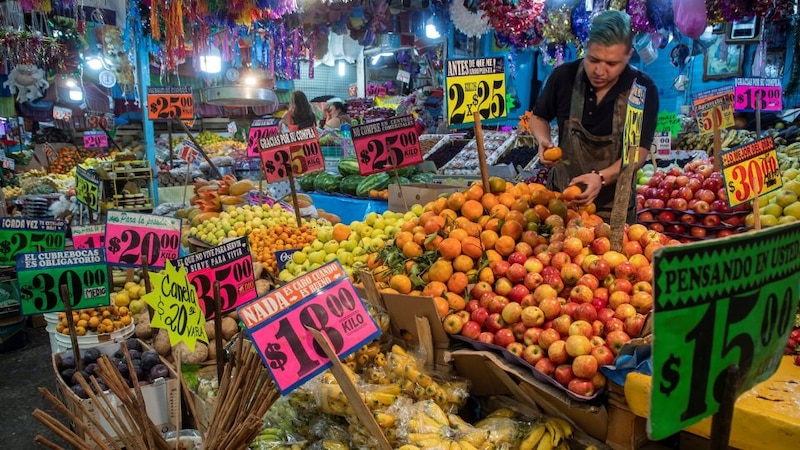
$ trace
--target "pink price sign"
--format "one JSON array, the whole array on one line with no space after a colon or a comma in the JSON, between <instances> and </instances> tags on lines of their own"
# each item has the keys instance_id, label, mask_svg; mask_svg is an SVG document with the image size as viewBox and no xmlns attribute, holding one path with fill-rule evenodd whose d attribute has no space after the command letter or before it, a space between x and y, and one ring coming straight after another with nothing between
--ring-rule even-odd
<instances>
[{"instance_id":1,"label":"pink price sign","mask_svg":"<svg viewBox=\"0 0 800 450\"><path fill-rule=\"evenodd\" d=\"M735 88L734 109L737 111L743 111L750 112L758 110L765 111L780 111L783 109L782 104L782 87L779 79L737 78L735 81Z\"/></svg>"},{"instance_id":2,"label":"pink price sign","mask_svg":"<svg viewBox=\"0 0 800 450\"><path fill-rule=\"evenodd\" d=\"M105 244L108 264L126 267L140 267L143 256L151 269L163 269L166 265L166 261L176 259L178 255L181 241L181 219L146 214L125 212L113 210L107 213Z\"/></svg>"},{"instance_id":3,"label":"pink price sign","mask_svg":"<svg viewBox=\"0 0 800 450\"><path fill-rule=\"evenodd\" d=\"M252 122L248 135L247 156L250 157L259 157L259 143L261 139L279 135L280 133L280 127L278 126L279 120L274 118L272 119L257 119Z\"/></svg>"},{"instance_id":4,"label":"pink price sign","mask_svg":"<svg viewBox=\"0 0 800 450\"><path fill-rule=\"evenodd\" d=\"M78 226L72 226L72 233L73 247L76 249L86 249L103 248L105 239L105 226L101 224L96 225Z\"/></svg>"},{"instance_id":5,"label":"pink price sign","mask_svg":"<svg viewBox=\"0 0 800 450\"><path fill-rule=\"evenodd\" d=\"M84 147L87 148L108 148L108 139L107 135L103 132L92 132L88 131L84 133L83 137Z\"/></svg>"},{"instance_id":6,"label":"pink price sign","mask_svg":"<svg viewBox=\"0 0 800 450\"><path fill-rule=\"evenodd\" d=\"M277 182L288 178L290 172L295 176L321 171L325 169L324 160L319 143L316 126L295 131L259 139L259 155L262 161L262 168L264 172L265 180L269 183Z\"/></svg>"},{"instance_id":7,"label":"pink price sign","mask_svg":"<svg viewBox=\"0 0 800 450\"><path fill-rule=\"evenodd\" d=\"M423 161L421 149L413 117L410 114L378 122L363 124L355 127L351 130L354 148L358 161L360 175L366 175L417 164Z\"/></svg>"},{"instance_id":8,"label":"pink price sign","mask_svg":"<svg viewBox=\"0 0 800 450\"><path fill-rule=\"evenodd\" d=\"M258 328L249 330L250 337L255 343L264 362L283 395L289 393L314 376L331 366L331 362L306 328L310 327L319 330L326 338L331 347L340 358L345 357L380 335L379 327L368 313L365 306L349 279L342 279L333 284L326 286L290 308L262 323Z\"/></svg>"}]
</instances>

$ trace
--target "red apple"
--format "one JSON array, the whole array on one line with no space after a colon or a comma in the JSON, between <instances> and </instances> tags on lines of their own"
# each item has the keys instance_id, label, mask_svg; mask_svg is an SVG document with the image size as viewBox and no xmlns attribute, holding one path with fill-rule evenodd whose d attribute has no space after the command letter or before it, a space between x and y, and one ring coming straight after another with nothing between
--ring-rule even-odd
<instances>
[{"instance_id":1,"label":"red apple","mask_svg":"<svg viewBox=\"0 0 800 450\"><path fill-rule=\"evenodd\" d=\"M591 322L592 330L592 335L593 333L592 339L594 342L594 338L597 337L601 339L602 340L601 336L603 336L605 332L605 325L599 320L595 320ZM595 342L592 344L595 345Z\"/></svg>"},{"instance_id":2,"label":"red apple","mask_svg":"<svg viewBox=\"0 0 800 450\"><path fill-rule=\"evenodd\" d=\"M709 212L710 212L711 208L709 203L703 200L698 200L694 205L693 209L695 213L705 214Z\"/></svg>"},{"instance_id":3,"label":"red apple","mask_svg":"<svg viewBox=\"0 0 800 450\"><path fill-rule=\"evenodd\" d=\"M526 260L522 266L530 273L540 273L544 266L541 260L533 256L529 256Z\"/></svg>"},{"instance_id":4,"label":"red apple","mask_svg":"<svg viewBox=\"0 0 800 450\"><path fill-rule=\"evenodd\" d=\"M636 268L630 261L625 261L618 264L614 269L614 273L617 279L617 280L626 279L632 282L635 280ZM635 242L633 244L641 245L639 243Z\"/></svg>"},{"instance_id":5,"label":"red apple","mask_svg":"<svg viewBox=\"0 0 800 450\"><path fill-rule=\"evenodd\" d=\"M606 376L601 373L602 372L599 372L590 380L591 382L595 388L596 391L605 387L607 383Z\"/></svg>"},{"instance_id":6,"label":"red apple","mask_svg":"<svg viewBox=\"0 0 800 450\"><path fill-rule=\"evenodd\" d=\"M494 333L504 328L505 324L500 314L501 313L493 313L488 316L483 326L487 331Z\"/></svg>"},{"instance_id":7,"label":"red apple","mask_svg":"<svg viewBox=\"0 0 800 450\"><path fill-rule=\"evenodd\" d=\"M556 367L554 363L547 358L541 358L534 366L534 368L541 373L548 376L553 376Z\"/></svg>"},{"instance_id":8,"label":"red apple","mask_svg":"<svg viewBox=\"0 0 800 450\"><path fill-rule=\"evenodd\" d=\"M716 194L720 189L722 184L721 180L713 176L713 173L712 176L708 178L703 181L702 186L704 190L708 190Z\"/></svg>"},{"instance_id":9,"label":"red apple","mask_svg":"<svg viewBox=\"0 0 800 450\"><path fill-rule=\"evenodd\" d=\"M552 254L549 253L545 247L545 251L540 251L542 252L535 253L537 259L542 263L543 267L545 267L549 266L552 258Z\"/></svg>"},{"instance_id":10,"label":"red apple","mask_svg":"<svg viewBox=\"0 0 800 450\"><path fill-rule=\"evenodd\" d=\"M582 378L591 379L597 373L599 366L597 360L590 354L585 354L583 355L576 356L572 363L573 373L577 376Z\"/></svg>"},{"instance_id":11,"label":"red apple","mask_svg":"<svg viewBox=\"0 0 800 450\"><path fill-rule=\"evenodd\" d=\"M618 331L624 331L624 322L616 317L611 317L605 324L606 340L611 332Z\"/></svg>"},{"instance_id":12,"label":"red apple","mask_svg":"<svg viewBox=\"0 0 800 450\"><path fill-rule=\"evenodd\" d=\"M565 337L569 335L569 328L572 323L572 317L566 314L562 314L553 321L553 328L558 332L560 336L564 336Z\"/></svg>"},{"instance_id":13,"label":"red apple","mask_svg":"<svg viewBox=\"0 0 800 450\"><path fill-rule=\"evenodd\" d=\"M550 345L547 350L548 358L555 364L563 364L569 359L569 355L566 349L566 342L563 340L557 340Z\"/></svg>"},{"instance_id":14,"label":"red apple","mask_svg":"<svg viewBox=\"0 0 800 450\"><path fill-rule=\"evenodd\" d=\"M539 337L544 330L538 327L530 327L524 332L522 341L527 345L538 345Z\"/></svg>"},{"instance_id":15,"label":"red apple","mask_svg":"<svg viewBox=\"0 0 800 450\"><path fill-rule=\"evenodd\" d=\"M595 391L595 388L591 381L586 379L580 378L573 378L568 385L568 390L580 396L589 397L593 395Z\"/></svg>"},{"instance_id":16,"label":"red apple","mask_svg":"<svg viewBox=\"0 0 800 450\"><path fill-rule=\"evenodd\" d=\"M515 337L512 331L508 328L502 328L495 333L495 344L502 347L506 348L511 343L515 342Z\"/></svg>"},{"instance_id":17,"label":"red apple","mask_svg":"<svg viewBox=\"0 0 800 450\"><path fill-rule=\"evenodd\" d=\"M481 325L477 322L472 320L465 323L462 327L461 332L462 336L470 339L477 340L481 332Z\"/></svg>"},{"instance_id":18,"label":"red apple","mask_svg":"<svg viewBox=\"0 0 800 450\"><path fill-rule=\"evenodd\" d=\"M646 211L638 214L637 218L640 223L646 223L650 222L654 220L654 217L652 213L648 211Z\"/></svg>"},{"instance_id":19,"label":"red apple","mask_svg":"<svg viewBox=\"0 0 800 450\"><path fill-rule=\"evenodd\" d=\"M565 387L568 385L571 380L575 377L573 371L571 364L561 364L555 369L553 378L560 384Z\"/></svg>"},{"instance_id":20,"label":"red apple","mask_svg":"<svg viewBox=\"0 0 800 450\"><path fill-rule=\"evenodd\" d=\"M527 255L521 252L515 251L510 254L507 258L507 260L511 265L516 264L523 264L527 259Z\"/></svg>"},{"instance_id":21,"label":"red apple","mask_svg":"<svg viewBox=\"0 0 800 450\"><path fill-rule=\"evenodd\" d=\"M685 224L688 225L692 225L696 223L697 219L694 215L689 213L685 213L680 216L680 221Z\"/></svg>"},{"instance_id":22,"label":"red apple","mask_svg":"<svg viewBox=\"0 0 800 450\"><path fill-rule=\"evenodd\" d=\"M526 295L530 294L530 290L523 284L518 283L513 286L511 290L508 294L509 301L520 303Z\"/></svg>"},{"instance_id":23,"label":"red apple","mask_svg":"<svg viewBox=\"0 0 800 450\"><path fill-rule=\"evenodd\" d=\"M522 307L519 303L511 302L506 304L505 304L501 311L501 316L506 324L512 325L520 321L522 312Z\"/></svg>"},{"instance_id":24,"label":"red apple","mask_svg":"<svg viewBox=\"0 0 800 450\"><path fill-rule=\"evenodd\" d=\"M522 355L525 347L522 343L516 342L511 342L506 348L508 351L518 357L522 358Z\"/></svg>"},{"instance_id":25,"label":"red apple","mask_svg":"<svg viewBox=\"0 0 800 450\"><path fill-rule=\"evenodd\" d=\"M564 283L559 272L553 273L551 272L543 274L543 282L548 285L552 287L557 293L564 289Z\"/></svg>"},{"instance_id":26,"label":"red apple","mask_svg":"<svg viewBox=\"0 0 800 450\"><path fill-rule=\"evenodd\" d=\"M515 338L517 342L522 342L524 338L524 334L528 328L525 324L520 321L511 326L511 329L514 334Z\"/></svg>"},{"instance_id":27,"label":"red apple","mask_svg":"<svg viewBox=\"0 0 800 450\"><path fill-rule=\"evenodd\" d=\"M615 355L609 347L605 345L601 345L592 348L591 354L596 360L599 366L609 365L613 364L615 359Z\"/></svg>"},{"instance_id":28,"label":"red apple","mask_svg":"<svg viewBox=\"0 0 800 450\"><path fill-rule=\"evenodd\" d=\"M547 350L553 342L560 340L561 338L558 332L555 329L551 328L542 331L539 336L538 343L544 350Z\"/></svg>"},{"instance_id":29,"label":"red apple","mask_svg":"<svg viewBox=\"0 0 800 450\"><path fill-rule=\"evenodd\" d=\"M585 321L590 323L597 319L597 311L594 306L590 303L583 303L579 304L573 316L578 321Z\"/></svg>"},{"instance_id":30,"label":"red apple","mask_svg":"<svg viewBox=\"0 0 800 450\"><path fill-rule=\"evenodd\" d=\"M539 307L545 315L546 319L550 320L554 319L560 315L562 307L557 297L553 296L551 297L543 298L539 303Z\"/></svg>"},{"instance_id":31,"label":"red apple","mask_svg":"<svg viewBox=\"0 0 800 450\"><path fill-rule=\"evenodd\" d=\"M589 244L589 248L592 253L596 255L602 255L611 249L611 245L610 240L606 237L598 237ZM598 276L598 279L602 278Z\"/></svg>"},{"instance_id":32,"label":"red apple","mask_svg":"<svg viewBox=\"0 0 800 450\"><path fill-rule=\"evenodd\" d=\"M490 266L496 278L500 278L505 276L507 271L511 264L506 261L502 260L498 260L493 262Z\"/></svg>"},{"instance_id":33,"label":"red apple","mask_svg":"<svg viewBox=\"0 0 800 450\"><path fill-rule=\"evenodd\" d=\"M587 321L581 320L577 320L572 323L568 329L568 336L577 335L581 335L587 337L587 339L592 337L593 331L591 323Z\"/></svg>"},{"instance_id":34,"label":"red apple","mask_svg":"<svg viewBox=\"0 0 800 450\"><path fill-rule=\"evenodd\" d=\"M534 367L539 361L545 357L544 350L538 345L527 345L523 351L522 358L528 363Z\"/></svg>"},{"instance_id":35,"label":"red apple","mask_svg":"<svg viewBox=\"0 0 800 450\"><path fill-rule=\"evenodd\" d=\"M591 304L595 309L595 310L599 312L599 311L607 306L608 302L607 298L599 297L594 297L591 303Z\"/></svg>"},{"instance_id":36,"label":"red apple","mask_svg":"<svg viewBox=\"0 0 800 450\"><path fill-rule=\"evenodd\" d=\"M543 282L543 278L541 274L537 272L528 272L524 278L523 283L525 287L532 291L539 287Z\"/></svg>"},{"instance_id":37,"label":"red apple","mask_svg":"<svg viewBox=\"0 0 800 450\"><path fill-rule=\"evenodd\" d=\"M617 278L613 280L608 288L610 293L612 294L615 292L624 292L630 294L632 291L632 283L626 278Z\"/></svg>"},{"instance_id":38,"label":"red apple","mask_svg":"<svg viewBox=\"0 0 800 450\"><path fill-rule=\"evenodd\" d=\"M611 272L611 267L609 263L601 259L597 259L589 264L587 272L592 275L596 277L597 280L604 280Z\"/></svg>"},{"instance_id":39,"label":"red apple","mask_svg":"<svg viewBox=\"0 0 800 450\"><path fill-rule=\"evenodd\" d=\"M506 276L512 284L516 284L521 283L524 279L528 272L521 263L514 263L507 269Z\"/></svg>"},{"instance_id":40,"label":"red apple","mask_svg":"<svg viewBox=\"0 0 800 450\"><path fill-rule=\"evenodd\" d=\"M475 298L471 299L473 300L468 301L465 307L465 310L470 313L474 312L480 305L479 301Z\"/></svg>"},{"instance_id":41,"label":"red apple","mask_svg":"<svg viewBox=\"0 0 800 450\"><path fill-rule=\"evenodd\" d=\"M628 334L621 330L617 330L609 333L606 338L607 345L611 348L615 355L618 354L621 349L626 343L630 341L630 338Z\"/></svg>"},{"instance_id":42,"label":"red apple","mask_svg":"<svg viewBox=\"0 0 800 450\"><path fill-rule=\"evenodd\" d=\"M481 299L482 296L487 293L493 293L493 287L488 283L484 281L480 281L474 285L470 292L472 298L477 299Z\"/></svg>"},{"instance_id":43,"label":"red apple","mask_svg":"<svg viewBox=\"0 0 800 450\"><path fill-rule=\"evenodd\" d=\"M460 310L460 311L453 312L461 317L463 323L465 323L471 320L471 314L468 312L464 310Z\"/></svg>"},{"instance_id":44,"label":"red apple","mask_svg":"<svg viewBox=\"0 0 800 450\"><path fill-rule=\"evenodd\" d=\"M719 216L715 214L709 214L703 218L703 224L707 227L716 227L720 226L721 221Z\"/></svg>"},{"instance_id":45,"label":"red apple","mask_svg":"<svg viewBox=\"0 0 800 450\"><path fill-rule=\"evenodd\" d=\"M464 324L462 317L454 313L446 315L442 322L445 332L449 334L459 334Z\"/></svg>"},{"instance_id":46,"label":"red apple","mask_svg":"<svg viewBox=\"0 0 800 450\"><path fill-rule=\"evenodd\" d=\"M666 210L660 212L657 216L657 218L660 222L664 223L669 222L673 222L676 220L675 215L672 211Z\"/></svg>"},{"instance_id":47,"label":"red apple","mask_svg":"<svg viewBox=\"0 0 800 450\"><path fill-rule=\"evenodd\" d=\"M643 291L640 291L633 294L631 298L630 305L634 308L637 313L642 314L648 314L653 308L654 299L651 293Z\"/></svg>"},{"instance_id":48,"label":"red apple","mask_svg":"<svg viewBox=\"0 0 800 450\"><path fill-rule=\"evenodd\" d=\"M577 285L582 285L588 287L592 292L599 288L600 283L598 278L594 274L586 273L578 280Z\"/></svg>"},{"instance_id":49,"label":"red apple","mask_svg":"<svg viewBox=\"0 0 800 450\"><path fill-rule=\"evenodd\" d=\"M699 238L704 238L707 236L707 232L705 228L699 227L692 227L690 230L690 234L692 237Z\"/></svg>"},{"instance_id":50,"label":"red apple","mask_svg":"<svg viewBox=\"0 0 800 450\"><path fill-rule=\"evenodd\" d=\"M491 332L487 331L486 331L479 333L478 340L481 342L487 344L494 344L494 342L495 334Z\"/></svg>"},{"instance_id":51,"label":"red apple","mask_svg":"<svg viewBox=\"0 0 800 450\"><path fill-rule=\"evenodd\" d=\"M591 353L592 347L589 338L581 334L577 334L568 336L565 342L566 346L566 353L571 357L575 357L581 355L587 355Z\"/></svg>"},{"instance_id":52,"label":"red apple","mask_svg":"<svg viewBox=\"0 0 800 450\"><path fill-rule=\"evenodd\" d=\"M627 318L636 315L636 308L629 303L624 303L619 305L615 310L615 317L619 319L624 322Z\"/></svg>"},{"instance_id":53,"label":"red apple","mask_svg":"<svg viewBox=\"0 0 800 450\"><path fill-rule=\"evenodd\" d=\"M507 296L513 287L514 283L513 283L506 277L501 277L496 280L494 287L494 292L499 295L503 296Z\"/></svg>"},{"instance_id":54,"label":"red apple","mask_svg":"<svg viewBox=\"0 0 800 450\"><path fill-rule=\"evenodd\" d=\"M562 266L560 275L565 285L570 286L574 286L578 281L583 274L583 271L578 264L573 263L569 262Z\"/></svg>"},{"instance_id":55,"label":"red apple","mask_svg":"<svg viewBox=\"0 0 800 450\"><path fill-rule=\"evenodd\" d=\"M652 199L647 199L644 204L644 207L648 209L655 209L659 210L664 208L665 204L664 200L656 198L650 198Z\"/></svg>"},{"instance_id":56,"label":"red apple","mask_svg":"<svg viewBox=\"0 0 800 450\"><path fill-rule=\"evenodd\" d=\"M606 327L609 320L614 318L615 314L615 310L608 308L603 308L598 311L598 320L602 322Z\"/></svg>"},{"instance_id":57,"label":"red apple","mask_svg":"<svg viewBox=\"0 0 800 450\"><path fill-rule=\"evenodd\" d=\"M541 308L534 306L528 306L522 309L521 318L522 322L528 327L541 327L545 321L545 315Z\"/></svg>"},{"instance_id":58,"label":"red apple","mask_svg":"<svg viewBox=\"0 0 800 450\"><path fill-rule=\"evenodd\" d=\"M645 316L641 314L637 314L627 318L624 322L624 330L629 336L636 337L640 336L643 328L645 320Z\"/></svg>"},{"instance_id":59,"label":"red apple","mask_svg":"<svg viewBox=\"0 0 800 450\"><path fill-rule=\"evenodd\" d=\"M536 301L535 296L531 293L530 293L522 297L519 303L524 308L528 306L538 306L538 302Z\"/></svg>"},{"instance_id":60,"label":"red apple","mask_svg":"<svg viewBox=\"0 0 800 450\"><path fill-rule=\"evenodd\" d=\"M652 285L651 281L642 280L635 283L633 287L633 293L635 294L638 292L644 292L652 294ZM644 269L652 269L650 266Z\"/></svg>"}]
</instances>

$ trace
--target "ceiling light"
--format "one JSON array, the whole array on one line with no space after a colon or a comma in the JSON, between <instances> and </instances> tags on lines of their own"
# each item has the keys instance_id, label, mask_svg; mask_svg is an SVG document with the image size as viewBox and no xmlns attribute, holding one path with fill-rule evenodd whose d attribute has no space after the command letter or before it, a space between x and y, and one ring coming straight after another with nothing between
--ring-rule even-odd
<instances>
[{"instance_id":1,"label":"ceiling light","mask_svg":"<svg viewBox=\"0 0 800 450\"><path fill-rule=\"evenodd\" d=\"M83 91L80 89L70 89L68 93L70 101L79 102L83 100L84 96Z\"/></svg>"},{"instance_id":2,"label":"ceiling light","mask_svg":"<svg viewBox=\"0 0 800 450\"><path fill-rule=\"evenodd\" d=\"M103 68L103 62L101 59L94 57L90 57L87 61L87 65L90 69L95 70L99 70Z\"/></svg>"},{"instance_id":3,"label":"ceiling light","mask_svg":"<svg viewBox=\"0 0 800 450\"><path fill-rule=\"evenodd\" d=\"M254 86L257 84L257 80L255 76L249 75L243 79L243 83L248 86Z\"/></svg>"},{"instance_id":4,"label":"ceiling light","mask_svg":"<svg viewBox=\"0 0 800 450\"><path fill-rule=\"evenodd\" d=\"M208 54L200 56L199 61L200 70L207 73L211 74L215 74L221 72L222 66L222 62L220 53L218 49L214 46L210 46L208 50Z\"/></svg>"},{"instance_id":5,"label":"ceiling light","mask_svg":"<svg viewBox=\"0 0 800 450\"><path fill-rule=\"evenodd\" d=\"M338 63L338 74L340 77L344 77L346 72L346 68L345 63L342 59Z\"/></svg>"},{"instance_id":6,"label":"ceiling light","mask_svg":"<svg viewBox=\"0 0 800 450\"><path fill-rule=\"evenodd\" d=\"M434 15L426 21L425 32L427 38L432 39L437 39L441 37L441 35L437 29L434 20Z\"/></svg>"}]
</instances>

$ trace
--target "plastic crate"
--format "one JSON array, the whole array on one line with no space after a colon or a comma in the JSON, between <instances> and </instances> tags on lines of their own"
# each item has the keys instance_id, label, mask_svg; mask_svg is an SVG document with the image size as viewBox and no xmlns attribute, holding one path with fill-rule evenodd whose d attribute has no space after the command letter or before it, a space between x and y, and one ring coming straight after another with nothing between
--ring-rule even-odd
<instances>
[{"instance_id":1,"label":"plastic crate","mask_svg":"<svg viewBox=\"0 0 800 450\"><path fill-rule=\"evenodd\" d=\"M322 149L323 157L327 159L328 158L342 158L344 151L342 147L336 146L322 146L321 149Z\"/></svg>"}]
</instances>

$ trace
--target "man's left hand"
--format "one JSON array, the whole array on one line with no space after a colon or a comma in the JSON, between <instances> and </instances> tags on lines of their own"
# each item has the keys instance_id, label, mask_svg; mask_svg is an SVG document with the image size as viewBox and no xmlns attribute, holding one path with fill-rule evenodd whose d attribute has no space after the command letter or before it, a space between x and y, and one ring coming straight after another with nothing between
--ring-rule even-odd
<instances>
[{"instance_id":1,"label":"man's left hand","mask_svg":"<svg viewBox=\"0 0 800 450\"><path fill-rule=\"evenodd\" d=\"M570 184L577 184L581 183L585 185L585 188L582 193L575 197L572 203L579 206L585 205L593 202L600 192L602 185L601 177L595 173L587 173L577 176L571 180Z\"/></svg>"}]
</instances>

